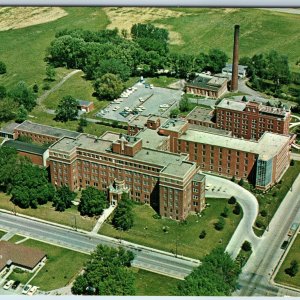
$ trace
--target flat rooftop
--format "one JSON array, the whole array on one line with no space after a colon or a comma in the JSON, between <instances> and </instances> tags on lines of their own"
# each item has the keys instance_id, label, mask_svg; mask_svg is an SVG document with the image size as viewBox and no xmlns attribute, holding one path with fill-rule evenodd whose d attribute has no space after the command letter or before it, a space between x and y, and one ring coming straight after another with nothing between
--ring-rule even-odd
<instances>
[{"instance_id":1,"label":"flat rooftop","mask_svg":"<svg viewBox=\"0 0 300 300\"><path fill-rule=\"evenodd\" d=\"M100 138L103 140L105 140L113 142L119 139L120 135L120 134L112 132L105 132Z\"/></svg>"},{"instance_id":2,"label":"flat rooftop","mask_svg":"<svg viewBox=\"0 0 300 300\"><path fill-rule=\"evenodd\" d=\"M186 117L187 120L202 121L206 122L213 123L212 120L214 116L214 110L212 109L199 107L195 107Z\"/></svg>"},{"instance_id":3,"label":"flat rooftop","mask_svg":"<svg viewBox=\"0 0 300 300\"><path fill-rule=\"evenodd\" d=\"M13 122L13 123L8 124L0 129L1 132L10 133L8 134L13 134L16 127L17 127L21 124L17 123Z\"/></svg>"},{"instance_id":4,"label":"flat rooftop","mask_svg":"<svg viewBox=\"0 0 300 300\"><path fill-rule=\"evenodd\" d=\"M221 102L217 105L216 106L217 108L221 108L233 110L238 111L244 111L245 107L246 109L246 103L248 102L235 101L228 99L224 98L226 99L221 100Z\"/></svg>"},{"instance_id":5,"label":"flat rooftop","mask_svg":"<svg viewBox=\"0 0 300 300\"><path fill-rule=\"evenodd\" d=\"M213 134L208 132L193 130L187 130L185 134L180 137L180 140L184 140L189 141L216 146L224 148L233 149L240 151L253 153L258 155L262 158L266 160L274 156L281 150L282 146L286 144L290 139L290 137L282 135L266 132L262 136L259 141L252 141L221 135ZM268 146L265 145L272 145Z\"/></svg>"},{"instance_id":6,"label":"flat rooftop","mask_svg":"<svg viewBox=\"0 0 300 300\"><path fill-rule=\"evenodd\" d=\"M146 125L147 121L149 118L148 116L138 115L138 116L131 120L129 123L130 126L136 126L140 128L144 128Z\"/></svg>"},{"instance_id":7,"label":"flat rooftop","mask_svg":"<svg viewBox=\"0 0 300 300\"><path fill-rule=\"evenodd\" d=\"M27 131L33 133L41 134L55 137L59 138L64 137L70 137L75 138L81 134L77 132L50 126L34 123L30 121L25 121L15 128L19 130Z\"/></svg>"},{"instance_id":8,"label":"flat rooftop","mask_svg":"<svg viewBox=\"0 0 300 300\"><path fill-rule=\"evenodd\" d=\"M7 140L1 145L4 146L11 147L17 150L18 151L20 151L28 153L42 155L46 152L48 148L37 145L19 141L17 140Z\"/></svg>"},{"instance_id":9,"label":"flat rooftop","mask_svg":"<svg viewBox=\"0 0 300 300\"><path fill-rule=\"evenodd\" d=\"M182 162L178 164L173 163L169 163L161 172L162 174L166 174L171 175L177 177L183 177L194 167L194 163L192 163L188 161L182 161Z\"/></svg>"},{"instance_id":10,"label":"flat rooftop","mask_svg":"<svg viewBox=\"0 0 300 300\"><path fill-rule=\"evenodd\" d=\"M193 178L194 181L202 182L205 178L206 176L204 174L196 173Z\"/></svg>"},{"instance_id":11,"label":"flat rooftop","mask_svg":"<svg viewBox=\"0 0 300 300\"><path fill-rule=\"evenodd\" d=\"M232 132L230 131L225 130L218 128L211 127L207 127L202 125L193 124L189 124L189 129L201 131L207 132L215 134L220 134L226 136L232 136Z\"/></svg>"},{"instance_id":12,"label":"flat rooftop","mask_svg":"<svg viewBox=\"0 0 300 300\"><path fill-rule=\"evenodd\" d=\"M169 139L170 138L166 136L162 136L157 133L157 131L150 129L147 128L147 129L140 131L136 136L142 139L143 147L145 147L153 149L158 149L165 141Z\"/></svg>"},{"instance_id":13,"label":"flat rooftop","mask_svg":"<svg viewBox=\"0 0 300 300\"><path fill-rule=\"evenodd\" d=\"M192 86L203 88L215 91L218 91L221 86L227 81L227 78L223 77L211 76L204 75L200 75L193 80L187 83L187 85Z\"/></svg>"},{"instance_id":14,"label":"flat rooftop","mask_svg":"<svg viewBox=\"0 0 300 300\"><path fill-rule=\"evenodd\" d=\"M178 132L181 131L182 127L188 123L186 120L178 119L169 119L161 125L160 128L165 129L172 131Z\"/></svg>"},{"instance_id":15,"label":"flat rooftop","mask_svg":"<svg viewBox=\"0 0 300 300\"><path fill-rule=\"evenodd\" d=\"M83 106L88 106L93 102L90 101L77 99L78 105Z\"/></svg>"}]
</instances>

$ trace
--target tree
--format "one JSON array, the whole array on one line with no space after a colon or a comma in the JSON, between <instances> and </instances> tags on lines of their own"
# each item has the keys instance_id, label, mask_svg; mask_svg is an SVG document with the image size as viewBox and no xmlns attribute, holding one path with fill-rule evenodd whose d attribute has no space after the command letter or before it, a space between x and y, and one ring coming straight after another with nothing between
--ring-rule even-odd
<instances>
[{"instance_id":1,"label":"tree","mask_svg":"<svg viewBox=\"0 0 300 300\"><path fill-rule=\"evenodd\" d=\"M248 101L245 95L242 97L242 101L244 102L247 102Z\"/></svg>"},{"instance_id":2,"label":"tree","mask_svg":"<svg viewBox=\"0 0 300 300\"><path fill-rule=\"evenodd\" d=\"M236 203L234 208L233 211L234 214L239 215L241 211L241 208L239 204L237 203Z\"/></svg>"},{"instance_id":3,"label":"tree","mask_svg":"<svg viewBox=\"0 0 300 300\"><path fill-rule=\"evenodd\" d=\"M222 217L227 218L229 213L229 210L227 206L225 206L223 212L221 214Z\"/></svg>"},{"instance_id":4,"label":"tree","mask_svg":"<svg viewBox=\"0 0 300 300\"><path fill-rule=\"evenodd\" d=\"M112 100L116 98L120 95L124 88L124 86L122 82L118 76L113 74L107 73L109 74L104 75L99 79L97 79L94 83L94 88L99 98L107 100Z\"/></svg>"},{"instance_id":5,"label":"tree","mask_svg":"<svg viewBox=\"0 0 300 300\"><path fill-rule=\"evenodd\" d=\"M219 217L219 219L217 223L215 223L215 229L219 231L223 230L225 225L225 219L223 217Z\"/></svg>"},{"instance_id":6,"label":"tree","mask_svg":"<svg viewBox=\"0 0 300 300\"><path fill-rule=\"evenodd\" d=\"M12 202L22 208L29 208L27 207L35 208L39 205L45 204L49 201L52 201L54 196L54 188L48 181L48 174L46 170L29 162L30 163L22 163L15 173L12 182L12 187L11 191L12 197Z\"/></svg>"},{"instance_id":7,"label":"tree","mask_svg":"<svg viewBox=\"0 0 300 300\"><path fill-rule=\"evenodd\" d=\"M177 289L178 295L183 296L230 296L235 289L237 284L238 277L242 269L231 258L228 253L224 252L223 248L218 247L218 248L213 249L211 253L204 257L201 265L193 270L185 279L186 280L180 282Z\"/></svg>"},{"instance_id":8,"label":"tree","mask_svg":"<svg viewBox=\"0 0 300 300\"><path fill-rule=\"evenodd\" d=\"M120 203L118 203L118 207L117 207L112 220L112 224L113 224L115 228L120 229L125 231L130 229L133 226L134 222L134 217L132 209L133 202L129 199L128 194L124 193L123 192Z\"/></svg>"},{"instance_id":9,"label":"tree","mask_svg":"<svg viewBox=\"0 0 300 300\"><path fill-rule=\"evenodd\" d=\"M55 80L56 72L55 68L53 66L49 65L46 68L46 80L50 81L54 81Z\"/></svg>"},{"instance_id":10,"label":"tree","mask_svg":"<svg viewBox=\"0 0 300 300\"><path fill-rule=\"evenodd\" d=\"M200 239L204 239L205 238L207 234L205 230L202 230L199 236Z\"/></svg>"},{"instance_id":11,"label":"tree","mask_svg":"<svg viewBox=\"0 0 300 300\"><path fill-rule=\"evenodd\" d=\"M179 116L180 110L177 108L175 108L171 110L170 113L170 118L177 118L178 114Z\"/></svg>"},{"instance_id":12,"label":"tree","mask_svg":"<svg viewBox=\"0 0 300 300\"><path fill-rule=\"evenodd\" d=\"M236 202L236 198L233 196L231 196L228 201L228 204L235 204Z\"/></svg>"},{"instance_id":13,"label":"tree","mask_svg":"<svg viewBox=\"0 0 300 300\"><path fill-rule=\"evenodd\" d=\"M299 268L298 263L296 260L292 260L290 264L290 267L285 269L285 273L292 277L295 277L298 272Z\"/></svg>"},{"instance_id":14,"label":"tree","mask_svg":"<svg viewBox=\"0 0 300 300\"><path fill-rule=\"evenodd\" d=\"M244 181L242 177L238 182L238 185L243 186L244 185Z\"/></svg>"},{"instance_id":15,"label":"tree","mask_svg":"<svg viewBox=\"0 0 300 300\"><path fill-rule=\"evenodd\" d=\"M0 101L0 121L6 122L15 118L15 112L17 109L17 105L12 99L6 98Z\"/></svg>"},{"instance_id":16,"label":"tree","mask_svg":"<svg viewBox=\"0 0 300 300\"><path fill-rule=\"evenodd\" d=\"M37 84L36 82L33 86L33 91L34 93L38 93L39 89L38 85Z\"/></svg>"},{"instance_id":17,"label":"tree","mask_svg":"<svg viewBox=\"0 0 300 300\"><path fill-rule=\"evenodd\" d=\"M78 107L78 101L74 98L72 96L68 95L69 96L64 96L62 100L59 103L56 112L56 119L60 121L65 122L69 120L74 120L77 118L78 114L78 110L77 105Z\"/></svg>"},{"instance_id":18,"label":"tree","mask_svg":"<svg viewBox=\"0 0 300 300\"><path fill-rule=\"evenodd\" d=\"M7 71L6 64L2 61L0 61L0 75L3 74L5 74Z\"/></svg>"},{"instance_id":19,"label":"tree","mask_svg":"<svg viewBox=\"0 0 300 300\"><path fill-rule=\"evenodd\" d=\"M190 103L188 98L186 97L182 97L182 98L179 103L179 108L181 112L186 112L190 110Z\"/></svg>"},{"instance_id":20,"label":"tree","mask_svg":"<svg viewBox=\"0 0 300 300\"><path fill-rule=\"evenodd\" d=\"M88 187L84 190L83 190L81 195L80 202L78 209L81 215L85 215L92 216L97 215L97 216L101 215L103 211L108 205L107 198L104 192L100 191L93 187Z\"/></svg>"},{"instance_id":21,"label":"tree","mask_svg":"<svg viewBox=\"0 0 300 300\"><path fill-rule=\"evenodd\" d=\"M236 179L234 175L231 179L232 182L236 182Z\"/></svg>"},{"instance_id":22,"label":"tree","mask_svg":"<svg viewBox=\"0 0 300 300\"><path fill-rule=\"evenodd\" d=\"M7 91L5 87L6 86L0 85L0 100L4 99L5 98L7 94Z\"/></svg>"},{"instance_id":23,"label":"tree","mask_svg":"<svg viewBox=\"0 0 300 300\"><path fill-rule=\"evenodd\" d=\"M57 211L65 211L65 209L70 208L72 204L72 202L76 197L76 193L70 190L68 186L67 185L63 185L63 186L57 188L53 200L53 205Z\"/></svg>"},{"instance_id":24,"label":"tree","mask_svg":"<svg viewBox=\"0 0 300 300\"><path fill-rule=\"evenodd\" d=\"M134 283L134 276L132 272L129 268L134 257L133 253L125 250L122 248L116 249L101 245L98 245L95 251L91 254L91 258L87 263L83 274L77 277L72 287L72 294L81 295L89 294L90 290L94 295L112 295L116 296L133 295L135 294Z\"/></svg>"},{"instance_id":25,"label":"tree","mask_svg":"<svg viewBox=\"0 0 300 300\"><path fill-rule=\"evenodd\" d=\"M85 128L88 124L88 122L85 116L81 116L79 120L77 131L79 132L83 132L84 130L84 126Z\"/></svg>"},{"instance_id":26,"label":"tree","mask_svg":"<svg viewBox=\"0 0 300 300\"><path fill-rule=\"evenodd\" d=\"M228 62L228 57L226 54L226 53L219 49L210 49L209 51L208 58L209 62L208 63L210 71L214 72L212 73L217 73L222 71L222 68L225 67L227 60Z\"/></svg>"},{"instance_id":27,"label":"tree","mask_svg":"<svg viewBox=\"0 0 300 300\"><path fill-rule=\"evenodd\" d=\"M28 117L28 113L24 106L22 104L18 109L16 115L16 122L20 123L24 122L27 118Z\"/></svg>"},{"instance_id":28,"label":"tree","mask_svg":"<svg viewBox=\"0 0 300 300\"><path fill-rule=\"evenodd\" d=\"M36 105L36 96L33 92L27 85L24 81L20 81L11 91L9 94L9 97L14 100L14 101L20 105L23 105L24 107L27 111L31 111Z\"/></svg>"},{"instance_id":29,"label":"tree","mask_svg":"<svg viewBox=\"0 0 300 300\"><path fill-rule=\"evenodd\" d=\"M242 246L242 250L246 251L247 252L251 251L252 247L251 248L251 243L248 241L244 241L244 242Z\"/></svg>"}]
</instances>

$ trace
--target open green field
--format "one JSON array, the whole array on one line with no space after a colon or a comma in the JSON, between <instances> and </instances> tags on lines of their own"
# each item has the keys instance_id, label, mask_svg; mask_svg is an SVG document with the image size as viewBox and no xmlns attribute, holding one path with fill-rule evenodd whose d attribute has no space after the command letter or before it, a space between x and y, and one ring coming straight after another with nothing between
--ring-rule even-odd
<instances>
[{"instance_id":1,"label":"open green field","mask_svg":"<svg viewBox=\"0 0 300 300\"><path fill-rule=\"evenodd\" d=\"M159 77L147 78L146 81L147 83L152 84L157 87L167 88L169 85L174 83L178 81L178 78L169 77L165 76L157 76Z\"/></svg>"},{"instance_id":2,"label":"open green field","mask_svg":"<svg viewBox=\"0 0 300 300\"><path fill-rule=\"evenodd\" d=\"M237 216L232 213L232 207L228 205L226 199L206 199L210 206L202 213L202 217L197 217L196 215L192 215L187 218L186 224L177 222L169 219L156 219L152 217L156 214L152 208L146 205L134 205L134 211L135 219L134 226L127 232L115 230L112 225L105 222L98 233L123 239L136 243L163 250L170 252L176 253L176 243L177 245L177 254L201 259L222 241L223 246L227 245L241 218L241 215ZM213 227L225 206L226 204L230 211L229 216L226 220L226 225L222 231L218 231ZM208 235L203 239L199 239L199 235L203 229ZM168 231L166 234L163 230L164 225L168 227Z\"/></svg>"},{"instance_id":3,"label":"open green field","mask_svg":"<svg viewBox=\"0 0 300 300\"><path fill-rule=\"evenodd\" d=\"M20 241L25 239L27 237L19 235L16 234L12 236L9 240L9 242L14 243L16 243Z\"/></svg>"},{"instance_id":4,"label":"open green field","mask_svg":"<svg viewBox=\"0 0 300 300\"><path fill-rule=\"evenodd\" d=\"M298 233L298 235L289 251L275 278L275 282L276 282L280 284L291 286L300 289L300 272L299 270L295 277L292 277L285 273L285 269L289 267L292 260L297 260L299 266L300 264L300 236Z\"/></svg>"},{"instance_id":5,"label":"open green field","mask_svg":"<svg viewBox=\"0 0 300 300\"><path fill-rule=\"evenodd\" d=\"M93 7L63 7L68 15L57 20L51 22L19 29L4 31L0 32L0 60L3 60L7 66L7 74L1 77L1 83L9 87L21 80L25 80L29 85L33 85L36 81L40 87L45 76L45 64L44 59L46 52L45 52L50 43L54 38L56 32L65 28L69 29L78 28L89 30L96 30L103 29L107 26L109 22L105 14L101 8Z\"/></svg>"},{"instance_id":6,"label":"open green field","mask_svg":"<svg viewBox=\"0 0 300 300\"><path fill-rule=\"evenodd\" d=\"M154 273L150 272L140 269L132 268L135 274L135 287L137 296L170 296L175 295L175 291L180 280Z\"/></svg>"},{"instance_id":7,"label":"open green field","mask_svg":"<svg viewBox=\"0 0 300 300\"><path fill-rule=\"evenodd\" d=\"M300 162L295 160L295 165L289 167L289 168L284 175L280 183L279 183L271 189L265 194L257 193L253 189L252 191L258 199L259 204L259 208L260 214L264 209L267 213L267 216L264 217L261 215L258 216L257 221L261 222L262 226L261 228L255 228L255 233L259 236L261 236L277 210L285 196L290 189L293 183L297 177L300 173ZM247 188L247 184L245 187Z\"/></svg>"},{"instance_id":8,"label":"open green field","mask_svg":"<svg viewBox=\"0 0 300 300\"><path fill-rule=\"evenodd\" d=\"M9 275L8 280L21 281L19 282L25 285L30 279L34 274L20 269L16 269Z\"/></svg>"},{"instance_id":9,"label":"open green field","mask_svg":"<svg viewBox=\"0 0 300 300\"><path fill-rule=\"evenodd\" d=\"M55 246L34 240L28 240L21 244L33 248L37 248L47 253L47 260L45 265L37 275L30 283L37 286L42 290L47 291L58 288L63 287L70 283L77 275L83 267L85 263L89 258L89 255L77 252L67 249Z\"/></svg>"},{"instance_id":10,"label":"open green field","mask_svg":"<svg viewBox=\"0 0 300 300\"><path fill-rule=\"evenodd\" d=\"M64 212L59 212L54 209L51 202L48 202L47 204L40 206L36 209L29 208L27 209L23 209L16 206L10 201L10 196L0 192L0 208L10 211L30 216L49 221L72 227L75 227L75 221L76 219L76 224L78 228L83 229L89 231L93 228L97 220L94 218L80 216L80 214L77 209L77 207L73 206Z\"/></svg>"},{"instance_id":11,"label":"open green field","mask_svg":"<svg viewBox=\"0 0 300 300\"><path fill-rule=\"evenodd\" d=\"M233 32L233 28L235 24L240 24L240 57L247 56L251 56L256 53L267 52L271 50L275 50L288 56L291 66L294 71L300 71L300 67L295 65L296 61L299 59L300 39L300 33L299 29L300 15L282 13L250 8L231 9L233 8L222 9L190 8L176 8L175 10L189 13L191 15L185 15L178 18L170 18L156 21L156 23L171 27L173 31L179 33L183 42L176 45L171 45L171 52L192 53L208 52L209 48L219 48L226 52L231 59L232 54Z\"/></svg>"}]
</instances>

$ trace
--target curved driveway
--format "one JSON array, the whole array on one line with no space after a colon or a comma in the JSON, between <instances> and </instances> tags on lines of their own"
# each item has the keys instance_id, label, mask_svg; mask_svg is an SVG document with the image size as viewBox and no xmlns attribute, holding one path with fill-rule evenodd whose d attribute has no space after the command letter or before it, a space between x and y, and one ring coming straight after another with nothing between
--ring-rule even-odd
<instances>
[{"instance_id":1,"label":"curved driveway","mask_svg":"<svg viewBox=\"0 0 300 300\"><path fill-rule=\"evenodd\" d=\"M241 207L243 211L243 217L233 235L226 248L226 251L234 258L238 255L240 248L245 240L250 241L254 252L260 240L254 233L252 226L254 225L256 218L258 214L259 208L257 200L255 196L247 190L235 183L229 180L219 177L208 174L206 174L206 183L211 185L211 187L206 193L206 197L218 197L220 198L225 197L227 198L233 196L236 198ZM211 190L215 187L214 191Z\"/></svg>"}]
</instances>

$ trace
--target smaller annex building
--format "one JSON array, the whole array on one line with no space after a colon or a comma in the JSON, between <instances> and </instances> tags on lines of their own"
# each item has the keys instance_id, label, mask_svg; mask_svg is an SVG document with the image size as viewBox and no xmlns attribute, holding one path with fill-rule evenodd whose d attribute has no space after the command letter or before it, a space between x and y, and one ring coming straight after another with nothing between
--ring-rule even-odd
<instances>
[{"instance_id":1,"label":"smaller annex building","mask_svg":"<svg viewBox=\"0 0 300 300\"><path fill-rule=\"evenodd\" d=\"M8 268L12 265L19 267L24 268L30 271L34 270L38 265L38 264L46 259L46 253L38 249L32 248L18 244L13 243L5 241L0 241L0 273L6 268Z\"/></svg>"}]
</instances>

